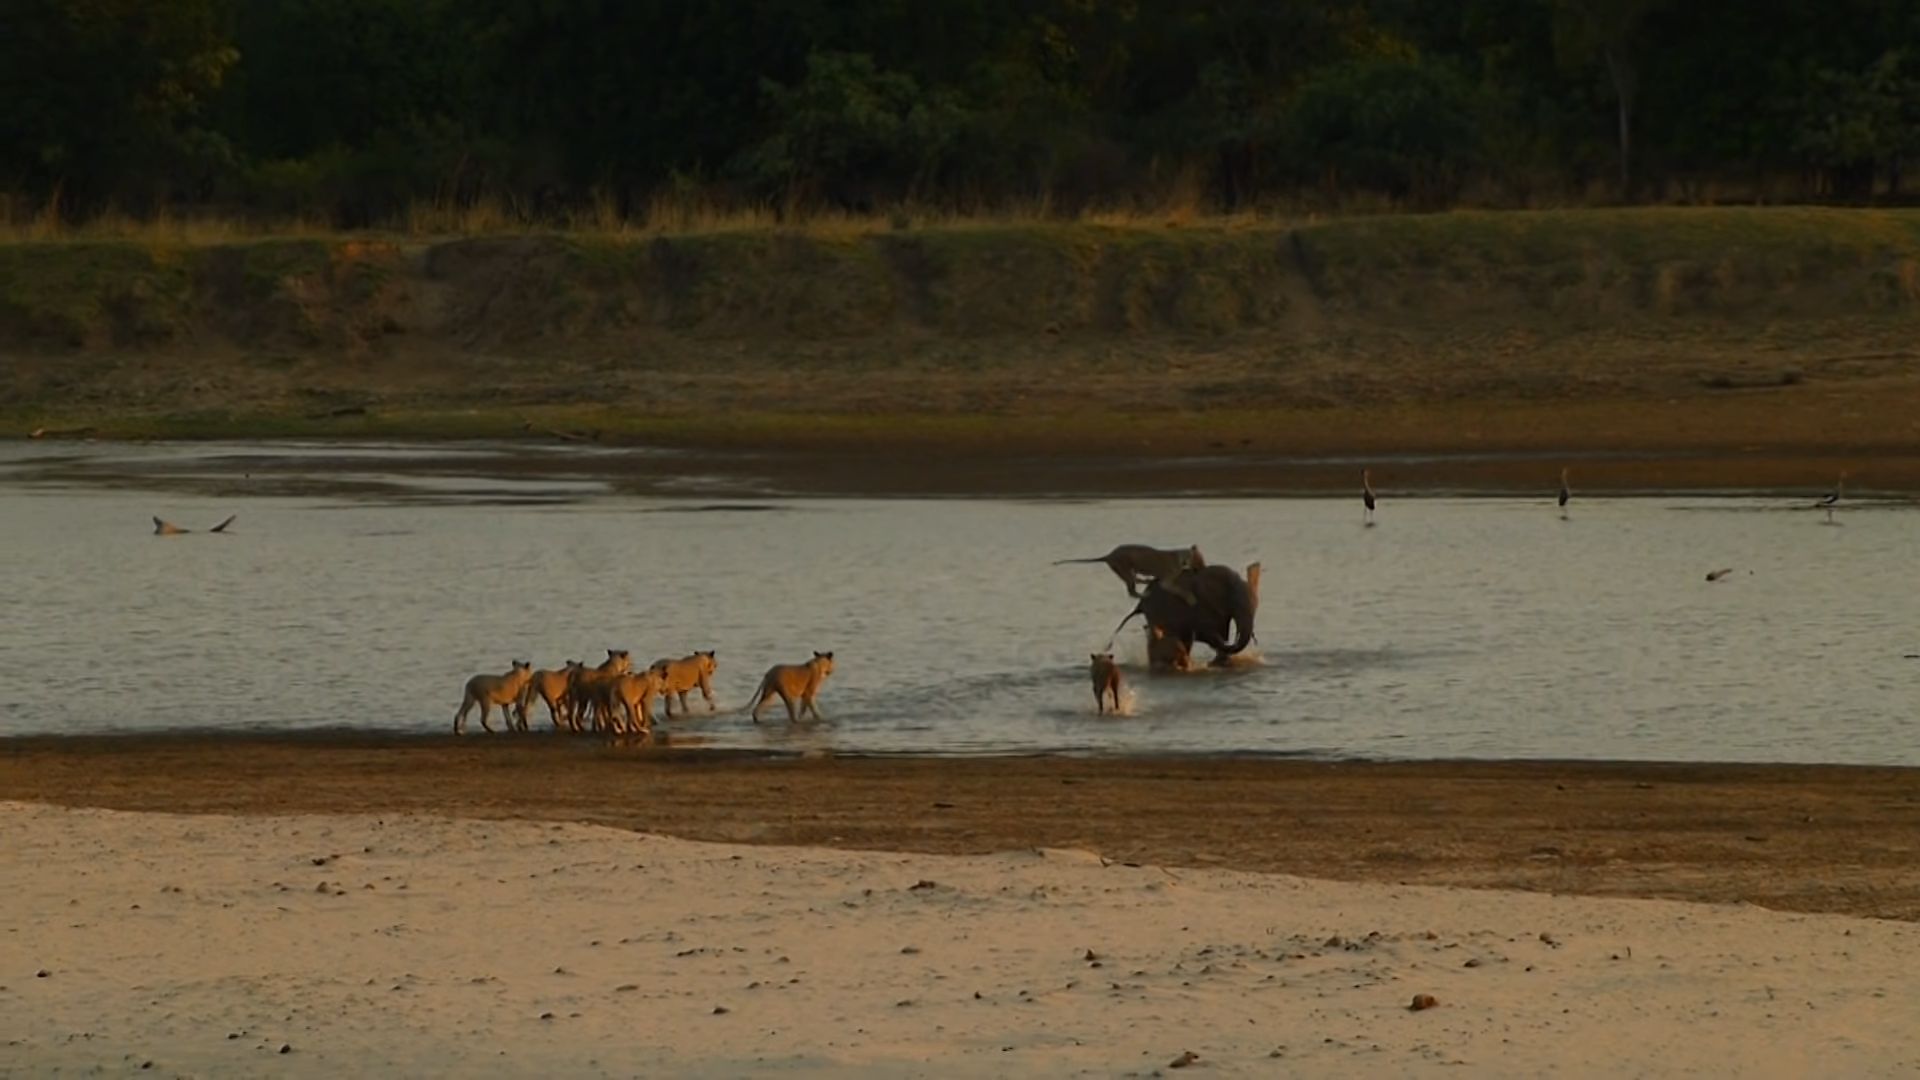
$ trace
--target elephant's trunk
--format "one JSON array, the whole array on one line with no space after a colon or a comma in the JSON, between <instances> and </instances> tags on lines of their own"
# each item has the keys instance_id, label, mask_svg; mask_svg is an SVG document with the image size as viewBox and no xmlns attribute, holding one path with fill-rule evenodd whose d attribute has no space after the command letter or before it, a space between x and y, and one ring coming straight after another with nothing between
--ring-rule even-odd
<instances>
[{"instance_id":1,"label":"elephant's trunk","mask_svg":"<svg viewBox=\"0 0 1920 1080\"><path fill-rule=\"evenodd\" d=\"M1255 600L1252 588L1244 585L1235 592L1231 619L1235 628L1235 638L1222 655L1236 655L1245 650L1252 641L1254 629L1254 614Z\"/></svg>"}]
</instances>

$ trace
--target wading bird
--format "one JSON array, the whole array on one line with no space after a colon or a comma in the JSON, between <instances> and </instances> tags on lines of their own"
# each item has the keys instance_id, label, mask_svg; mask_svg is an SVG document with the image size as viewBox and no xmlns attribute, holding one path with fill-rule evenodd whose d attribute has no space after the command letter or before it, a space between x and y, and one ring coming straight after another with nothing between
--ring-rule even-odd
<instances>
[{"instance_id":1,"label":"wading bird","mask_svg":"<svg viewBox=\"0 0 1920 1080\"><path fill-rule=\"evenodd\" d=\"M1563 468L1560 473L1560 483L1557 500L1562 521L1568 519L1567 507L1571 497L1571 492L1568 481L1568 468Z\"/></svg>"},{"instance_id":2,"label":"wading bird","mask_svg":"<svg viewBox=\"0 0 1920 1080\"><path fill-rule=\"evenodd\" d=\"M1844 493L1844 481L1847 474L1843 470L1837 479L1835 488L1817 501L1813 507L1825 510L1827 524L1834 524L1833 514L1836 507L1843 497Z\"/></svg>"},{"instance_id":3,"label":"wading bird","mask_svg":"<svg viewBox=\"0 0 1920 1080\"><path fill-rule=\"evenodd\" d=\"M1365 510L1364 522L1366 526L1371 527L1374 523L1374 516L1376 505L1376 495L1370 484L1370 470L1363 470L1363 502Z\"/></svg>"},{"instance_id":4,"label":"wading bird","mask_svg":"<svg viewBox=\"0 0 1920 1080\"><path fill-rule=\"evenodd\" d=\"M176 525L155 516L152 520L154 524L154 536L166 536L186 534L194 531ZM222 533L237 519L237 514L229 517L210 529L209 533Z\"/></svg>"}]
</instances>

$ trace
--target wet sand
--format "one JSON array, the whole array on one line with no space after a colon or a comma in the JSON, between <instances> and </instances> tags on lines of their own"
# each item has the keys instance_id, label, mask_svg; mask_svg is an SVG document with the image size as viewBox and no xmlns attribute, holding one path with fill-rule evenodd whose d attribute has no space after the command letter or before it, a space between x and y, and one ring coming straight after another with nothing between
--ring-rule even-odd
<instances>
[{"instance_id":1,"label":"wet sand","mask_svg":"<svg viewBox=\"0 0 1920 1080\"><path fill-rule=\"evenodd\" d=\"M1437 451L1399 450L1365 444L1263 450L1254 440L1226 442L1196 435L1171 439L1156 448L1064 442L1054 446L1013 433L996 446L885 438L731 444L723 446L612 443L590 446L537 440L221 442L140 457L138 444L43 442L8 465L6 482L24 486L123 489L224 497L326 497L395 502L569 502L600 494L707 499L731 508L765 497L1121 498L1136 496L1289 496L1355 492L1364 467L1383 499L1464 494L1553 496L1561 467L1570 468L1576 496L1673 492L1768 494L1806 502L1829 490L1844 472L1850 499L1900 499L1920 490L1920 447L1702 446L1682 449L1455 445Z\"/></svg>"},{"instance_id":2,"label":"wet sand","mask_svg":"<svg viewBox=\"0 0 1920 1080\"><path fill-rule=\"evenodd\" d=\"M1759 390L1711 391L1686 381L1652 397L1569 391L1528 399L1479 392L1452 399L1283 407L1255 399L1203 409L1155 407L1131 381L1124 397L1079 409L905 411L891 398L854 413L817 389L773 412L726 406L738 388L724 381L710 388L715 406L686 414L576 407L414 409L289 427L272 412L159 429L175 438L221 440L207 446L238 451L174 473L162 466L94 467L68 456L94 439L144 438L156 432L133 417L26 426L0 415L0 436L42 433L30 446L47 461L22 473L29 481L174 488L222 494L370 494L365 489L329 483L325 445L342 446L352 471L402 475L588 478L629 494L702 494L728 498L755 494L1111 497L1160 494L1281 494L1352 490L1365 466L1382 494L1554 492L1560 467L1572 467L1575 492L1714 491L1824 493L1844 470L1852 494L1920 493L1920 378L1904 373ZM298 451L274 458L275 442L292 436Z\"/></svg>"},{"instance_id":3,"label":"wet sand","mask_svg":"<svg viewBox=\"0 0 1920 1080\"><path fill-rule=\"evenodd\" d=\"M973 855L1041 846L1083 848L1121 862L1279 872L1328 879L1757 904L1776 909L1920 920L1920 770L1845 767L1523 762L1358 763L1236 758L997 759L781 758L660 748L639 750L540 736L459 739L338 735L295 737L202 736L38 737L0 741L0 800L175 813L266 815L407 812L455 817L588 823L699 840Z\"/></svg>"}]
</instances>

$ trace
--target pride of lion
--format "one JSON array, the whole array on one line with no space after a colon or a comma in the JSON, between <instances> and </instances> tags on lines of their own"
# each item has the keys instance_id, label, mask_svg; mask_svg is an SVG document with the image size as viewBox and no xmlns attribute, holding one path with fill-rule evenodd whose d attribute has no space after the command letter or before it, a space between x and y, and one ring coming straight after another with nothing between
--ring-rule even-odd
<instances>
[{"instance_id":1,"label":"pride of lion","mask_svg":"<svg viewBox=\"0 0 1920 1080\"><path fill-rule=\"evenodd\" d=\"M653 699L660 698L667 718L675 718L674 702L682 719L691 713L687 693L698 689L711 713L718 710L711 683L717 669L717 650L697 650L681 658L661 658L642 671L633 671L630 650L608 649L605 661L591 667L571 659L558 668L534 670L530 661L513 660L507 674L478 674L468 680L453 726L454 735L464 734L467 716L478 706L483 730L493 732L490 717L495 706L501 710L506 731L529 731L529 714L537 702L544 704L554 733L594 732L617 737L649 737L655 724ZM833 669L833 653L816 651L805 663L777 665L768 670L756 691L750 714L756 724L764 704L778 697L786 707L790 723L798 723L805 714L822 721L816 697Z\"/></svg>"},{"instance_id":2,"label":"pride of lion","mask_svg":"<svg viewBox=\"0 0 1920 1080\"><path fill-rule=\"evenodd\" d=\"M690 717L689 692L698 689L710 713L718 711L712 683L717 670L717 650L697 650L679 658L661 658L636 673L628 649L607 649L605 660L592 666L571 658L558 668L534 670L530 661L513 660L506 674L478 674L468 680L452 726L456 735L464 733L466 717L478 706L482 728L491 733L490 712L498 706L507 731L527 732L534 702L544 703L554 733L600 733L617 737L651 737L655 722L653 700L660 698L665 720ZM1260 564L1251 564L1244 579L1227 572L1239 591L1233 604L1199 595L1193 584L1212 573L1196 544L1170 550L1126 543L1099 557L1060 560L1054 564L1095 563L1106 565L1126 586L1129 596L1143 601L1134 614L1150 613L1146 634L1147 671L1158 674L1193 670L1190 648L1197 633L1214 646L1216 666L1224 663L1250 640L1252 616L1258 602ZM747 712L756 725L765 706L778 697L794 725L807 716L822 722L817 696L834 669L834 652L816 650L806 662L771 666L757 685ZM1098 713L1120 713L1123 679L1120 666L1111 652L1091 653L1089 671ZM1228 615L1244 624L1242 639L1229 646L1214 631L1193 628L1196 621ZM1178 600L1172 612L1153 617L1147 607L1155 589Z\"/></svg>"}]
</instances>

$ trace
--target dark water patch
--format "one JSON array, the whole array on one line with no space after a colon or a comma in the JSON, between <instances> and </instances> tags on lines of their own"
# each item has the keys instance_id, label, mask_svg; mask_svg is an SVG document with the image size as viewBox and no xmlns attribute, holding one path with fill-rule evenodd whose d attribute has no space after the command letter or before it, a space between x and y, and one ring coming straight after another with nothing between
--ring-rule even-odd
<instances>
[{"instance_id":1,"label":"dark water patch","mask_svg":"<svg viewBox=\"0 0 1920 1080\"><path fill-rule=\"evenodd\" d=\"M789 512L795 508L790 506L766 503L708 503L695 505L652 507L645 508L640 512L653 513L678 513L693 514L716 513L752 513Z\"/></svg>"}]
</instances>

